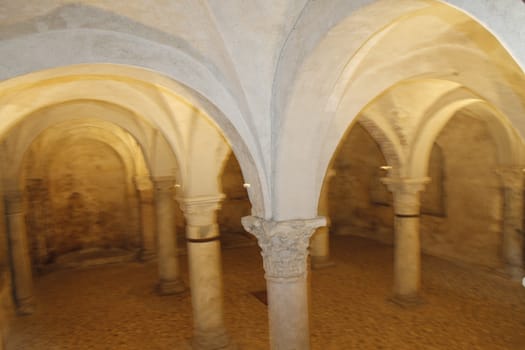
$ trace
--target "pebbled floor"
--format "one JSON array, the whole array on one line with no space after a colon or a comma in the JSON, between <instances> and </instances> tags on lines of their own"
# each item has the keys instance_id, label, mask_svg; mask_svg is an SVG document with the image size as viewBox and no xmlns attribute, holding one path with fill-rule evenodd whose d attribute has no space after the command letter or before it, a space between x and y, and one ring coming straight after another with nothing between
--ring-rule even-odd
<instances>
[{"instance_id":1,"label":"pebbled floor","mask_svg":"<svg viewBox=\"0 0 525 350\"><path fill-rule=\"evenodd\" d=\"M313 270L311 276L311 328L312 350L339 349L406 349L525 350L525 289L519 284L469 266L462 266L429 256L423 256L422 294L425 304L411 309L404 309L387 301L392 282L392 248L366 239L351 237L332 237L332 252L336 265L323 270ZM76 270L55 271L36 278L37 311L32 315L13 320L7 350L126 350L187 349L187 341L191 336L191 302L189 294L159 297L155 293L156 263L126 263ZM232 337L243 350L268 349L267 306L251 293L265 290L261 258L258 248L254 246L223 250L226 325ZM188 283L186 256L181 256L183 279Z\"/></svg>"}]
</instances>

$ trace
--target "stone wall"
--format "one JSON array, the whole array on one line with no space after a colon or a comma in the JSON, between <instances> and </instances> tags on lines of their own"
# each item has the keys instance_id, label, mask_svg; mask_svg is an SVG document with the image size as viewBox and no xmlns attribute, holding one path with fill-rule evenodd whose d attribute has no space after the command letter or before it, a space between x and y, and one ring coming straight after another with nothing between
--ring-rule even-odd
<instances>
[{"instance_id":1,"label":"stone wall","mask_svg":"<svg viewBox=\"0 0 525 350\"><path fill-rule=\"evenodd\" d=\"M492 267L501 266L501 233L502 195L494 169L497 167L496 152L494 144L485 123L464 115L454 116L439 136L433 150L429 166L429 171L432 181L421 195L422 206L421 235L423 251L436 256ZM341 145L333 165L337 173L329 188L330 208L332 223L332 231L336 234L349 234L363 236L391 244L393 240L393 220L392 197L378 179L384 175L379 167L386 164L378 145L360 124L356 124Z\"/></svg>"},{"instance_id":2,"label":"stone wall","mask_svg":"<svg viewBox=\"0 0 525 350\"><path fill-rule=\"evenodd\" d=\"M47 172L44 178L32 178L30 171L27 175L26 186L28 209L28 234L31 245L32 262L37 265L51 263L59 256L73 252L91 249L112 249L137 250L140 246L140 230L138 212L138 198L131 174L127 173L117 154L108 145L90 140L80 140L63 151L56 152L47 167Z\"/></svg>"}]
</instances>

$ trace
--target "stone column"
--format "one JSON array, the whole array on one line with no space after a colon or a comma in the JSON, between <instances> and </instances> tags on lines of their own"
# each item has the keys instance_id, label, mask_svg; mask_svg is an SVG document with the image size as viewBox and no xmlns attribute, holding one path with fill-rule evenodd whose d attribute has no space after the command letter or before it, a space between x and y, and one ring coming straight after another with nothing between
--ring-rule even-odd
<instances>
[{"instance_id":1,"label":"stone column","mask_svg":"<svg viewBox=\"0 0 525 350\"><path fill-rule=\"evenodd\" d=\"M154 179L155 193L155 201L157 224L158 252L159 284L159 293L162 295L176 294L184 291L185 287L181 279L177 251L177 241L174 217L174 186L175 182L173 177L163 177Z\"/></svg>"},{"instance_id":2,"label":"stone column","mask_svg":"<svg viewBox=\"0 0 525 350\"><path fill-rule=\"evenodd\" d=\"M220 202L224 196L214 197L180 198L179 202L186 218L186 231L187 249L189 264L190 285L193 315L193 337L191 341L192 349L197 350L226 349L234 349L235 347L228 335L224 326L222 269L221 263L220 237L216 217L216 212L220 207Z\"/></svg>"},{"instance_id":3,"label":"stone column","mask_svg":"<svg viewBox=\"0 0 525 350\"><path fill-rule=\"evenodd\" d=\"M329 202L328 194L329 192L329 184L336 173L332 168L326 174L319 201L318 211L318 215L326 218L326 226L317 228L311 239L310 244L311 266L314 269L319 269L329 267L335 264L330 255L330 238L329 233L330 229Z\"/></svg>"},{"instance_id":4,"label":"stone column","mask_svg":"<svg viewBox=\"0 0 525 350\"><path fill-rule=\"evenodd\" d=\"M394 263L394 284L392 301L404 306L408 306L421 303L419 296L421 273L420 233L419 231L420 215L420 198L419 194L424 188L425 184L429 182L430 178L413 179L415 178L392 178L388 177L381 180L393 194L395 218Z\"/></svg>"},{"instance_id":5,"label":"stone column","mask_svg":"<svg viewBox=\"0 0 525 350\"><path fill-rule=\"evenodd\" d=\"M295 349L306 350L310 349L308 297L307 274L307 265L308 247L311 236L316 228L325 225L326 221L322 217L308 220L294 220L278 222L265 220L261 218L251 216L242 218L242 223L245 229L255 235L261 248L267 286L270 339L270 349L275 350L288 350Z\"/></svg>"},{"instance_id":6,"label":"stone column","mask_svg":"<svg viewBox=\"0 0 525 350\"><path fill-rule=\"evenodd\" d=\"M524 276L523 263L523 171L521 167L515 167L513 168L502 168L497 170L497 174L499 175L503 189L503 218L502 253L506 271L512 279L520 280Z\"/></svg>"},{"instance_id":7,"label":"stone column","mask_svg":"<svg viewBox=\"0 0 525 350\"><path fill-rule=\"evenodd\" d=\"M27 228L26 226L30 249L35 251L29 252L33 259L33 265L37 270L42 268L42 266L48 261L47 242L47 228L46 221L48 217L46 214L46 205L45 201L47 189L46 191L45 181L41 178L28 178L26 180L27 188L26 186L28 205L26 219Z\"/></svg>"},{"instance_id":8,"label":"stone column","mask_svg":"<svg viewBox=\"0 0 525 350\"><path fill-rule=\"evenodd\" d=\"M31 314L34 310L33 284L31 267L31 263L29 255L23 198L22 192L18 191L8 191L5 195L5 204L7 228L9 243L14 291L14 297L17 308L17 312L22 315Z\"/></svg>"},{"instance_id":9,"label":"stone column","mask_svg":"<svg viewBox=\"0 0 525 350\"><path fill-rule=\"evenodd\" d=\"M135 180L140 202L141 231L142 235L142 246L139 255L139 259L142 261L148 261L154 259L156 254L156 247L155 226L156 220L154 204L154 193L150 178L145 176L136 176Z\"/></svg>"}]
</instances>

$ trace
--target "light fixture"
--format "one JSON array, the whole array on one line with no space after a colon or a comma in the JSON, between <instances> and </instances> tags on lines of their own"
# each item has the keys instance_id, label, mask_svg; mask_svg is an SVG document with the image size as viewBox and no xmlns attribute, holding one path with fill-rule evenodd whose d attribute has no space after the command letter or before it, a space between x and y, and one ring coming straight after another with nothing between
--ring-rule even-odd
<instances>
[{"instance_id":1,"label":"light fixture","mask_svg":"<svg viewBox=\"0 0 525 350\"><path fill-rule=\"evenodd\" d=\"M175 184L174 186L175 188L179 188L182 186L179 184Z\"/></svg>"},{"instance_id":2,"label":"light fixture","mask_svg":"<svg viewBox=\"0 0 525 350\"><path fill-rule=\"evenodd\" d=\"M250 188L251 186L252 185L248 183L244 183L243 186L245 188Z\"/></svg>"},{"instance_id":3,"label":"light fixture","mask_svg":"<svg viewBox=\"0 0 525 350\"><path fill-rule=\"evenodd\" d=\"M384 165L385 166L381 166L380 169L384 170L388 170L392 169L392 166Z\"/></svg>"}]
</instances>

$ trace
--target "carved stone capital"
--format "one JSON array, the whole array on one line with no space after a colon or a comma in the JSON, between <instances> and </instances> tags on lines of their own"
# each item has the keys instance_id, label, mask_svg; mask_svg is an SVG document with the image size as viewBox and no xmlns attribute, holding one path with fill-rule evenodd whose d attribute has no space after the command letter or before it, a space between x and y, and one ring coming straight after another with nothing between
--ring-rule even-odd
<instances>
[{"instance_id":1,"label":"carved stone capital","mask_svg":"<svg viewBox=\"0 0 525 350\"><path fill-rule=\"evenodd\" d=\"M150 189L146 189L138 190L140 202L142 204L149 205L147 204L152 204L154 199L154 193L152 188L148 188Z\"/></svg>"},{"instance_id":2,"label":"carved stone capital","mask_svg":"<svg viewBox=\"0 0 525 350\"><path fill-rule=\"evenodd\" d=\"M430 180L428 177L420 178L398 178L386 177L381 179L381 180L393 194L394 204L394 209L396 214L409 215L419 214L420 206L420 199L419 194Z\"/></svg>"},{"instance_id":3,"label":"carved stone capital","mask_svg":"<svg viewBox=\"0 0 525 350\"><path fill-rule=\"evenodd\" d=\"M161 177L155 177L153 180L153 184L156 192L159 193L170 193L168 194L174 193L175 187L175 178L171 176L165 176Z\"/></svg>"},{"instance_id":4,"label":"carved stone capital","mask_svg":"<svg viewBox=\"0 0 525 350\"><path fill-rule=\"evenodd\" d=\"M216 196L212 196L194 197L190 198L186 197L181 197L177 198L181 208L189 225L194 226L204 226L211 225L216 223L216 212L221 206L221 201L225 198L224 193Z\"/></svg>"},{"instance_id":5,"label":"carved stone capital","mask_svg":"<svg viewBox=\"0 0 525 350\"><path fill-rule=\"evenodd\" d=\"M148 176L135 176L134 179L136 187L136 188L139 192L142 191L147 190L151 190L153 187L151 178Z\"/></svg>"},{"instance_id":6,"label":"carved stone capital","mask_svg":"<svg viewBox=\"0 0 525 350\"><path fill-rule=\"evenodd\" d=\"M17 190L9 190L4 193L5 210L7 215L12 215L22 213L24 208L24 200L22 192Z\"/></svg>"},{"instance_id":7,"label":"carved stone capital","mask_svg":"<svg viewBox=\"0 0 525 350\"><path fill-rule=\"evenodd\" d=\"M283 279L289 279L301 277L305 275L306 271L309 241L316 228L326 225L326 220L321 217L305 220L290 220L278 222L264 219L257 217L249 216L242 218L242 223L245 229L257 237L260 248L261 246L264 267L266 274L266 278Z\"/></svg>"},{"instance_id":8,"label":"carved stone capital","mask_svg":"<svg viewBox=\"0 0 525 350\"><path fill-rule=\"evenodd\" d=\"M522 193L523 189L524 174L523 167L502 167L495 170L495 172L498 176L500 180L501 184L503 188Z\"/></svg>"}]
</instances>

